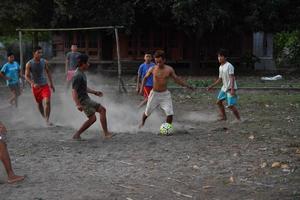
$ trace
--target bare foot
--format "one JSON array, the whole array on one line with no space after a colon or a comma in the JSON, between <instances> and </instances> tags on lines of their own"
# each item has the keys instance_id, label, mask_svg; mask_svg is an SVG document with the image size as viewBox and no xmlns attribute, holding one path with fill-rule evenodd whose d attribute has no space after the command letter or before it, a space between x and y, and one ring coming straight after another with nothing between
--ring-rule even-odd
<instances>
[{"instance_id":1,"label":"bare foot","mask_svg":"<svg viewBox=\"0 0 300 200\"><path fill-rule=\"evenodd\" d=\"M228 119L225 117L220 117L215 121L217 122L226 121Z\"/></svg>"},{"instance_id":2,"label":"bare foot","mask_svg":"<svg viewBox=\"0 0 300 200\"><path fill-rule=\"evenodd\" d=\"M54 125L52 122L48 121L46 121L46 125L49 127L55 126Z\"/></svg>"},{"instance_id":3,"label":"bare foot","mask_svg":"<svg viewBox=\"0 0 300 200\"><path fill-rule=\"evenodd\" d=\"M82 140L82 138L76 134L74 134L72 138L73 140L77 140L78 141Z\"/></svg>"},{"instance_id":4,"label":"bare foot","mask_svg":"<svg viewBox=\"0 0 300 200\"><path fill-rule=\"evenodd\" d=\"M113 136L113 134L109 132L105 133L104 134L104 138L107 139L111 139Z\"/></svg>"},{"instance_id":5,"label":"bare foot","mask_svg":"<svg viewBox=\"0 0 300 200\"><path fill-rule=\"evenodd\" d=\"M140 129L145 125L141 123L138 127Z\"/></svg>"},{"instance_id":6,"label":"bare foot","mask_svg":"<svg viewBox=\"0 0 300 200\"><path fill-rule=\"evenodd\" d=\"M22 176L15 175L8 177L7 183L8 182L10 184L22 181L25 179L25 176Z\"/></svg>"}]
</instances>

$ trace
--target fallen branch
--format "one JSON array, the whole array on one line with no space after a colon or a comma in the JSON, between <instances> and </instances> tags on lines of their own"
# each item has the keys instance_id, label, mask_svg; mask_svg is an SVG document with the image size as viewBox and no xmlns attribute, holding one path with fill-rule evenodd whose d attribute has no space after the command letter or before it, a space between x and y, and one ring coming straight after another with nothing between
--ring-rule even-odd
<instances>
[{"instance_id":1,"label":"fallen branch","mask_svg":"<svg viewBox=\"0 0 300 200\"><path fill-rule=\"evenodd\" d=\"M194 198L190 195L181 193L181 192L176 191L173 189L172 188L172 192L176 194L176 195L183 196L189 198Z\"/></svg>"}]
</instances>

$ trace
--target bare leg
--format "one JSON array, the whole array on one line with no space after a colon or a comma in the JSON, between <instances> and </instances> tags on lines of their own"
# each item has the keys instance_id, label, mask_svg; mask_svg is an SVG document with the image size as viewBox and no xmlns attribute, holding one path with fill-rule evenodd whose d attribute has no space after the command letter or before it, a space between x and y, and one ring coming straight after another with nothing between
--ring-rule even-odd
<instances>
[{"instance_id":1,"label":"bare leg","mask_svg":"<svg viewBox=\"0 0 300 200\"><path fill-rule=\"evenodd\" d=\"M77 132L73 135L73 139L81 139L80 135L94 123L95 123L96 119L96 118L95 114L94 114L90 116L87 121L84 122L84 123Z\"/></svg>"},{"instance_id":2,"label":"bare leg","mask_svg":"<svg viewBox=\"0 0 300 200\"><path fill-rule=\"evenodd\" d=\"M46 123L49 125L51 125L49 121L50 114L51 110L51 106L50 99L49 98L45 98L44 100L45 102L45 106L44 111L45 109L45 115Z\"/></svg>"},{"instance_id":3,"label":"bare leg","mask_svg":"<svg viewBox=\"0 0 300 200\"><path fill-rule=\"evenodd\" d=\"M112 135L113 134L109 133L107 126L106 110L103 106L100 106L97 111L98 113L99 111L100 117L100 122L104 133L104 137L108 139L112 137Z\"/></svg>"},{"instance_id":4,"label":"bare leg","mask_svg":"<svg viewBox=\"0 0 300 200\"><path fill-rule=\"evenodd\" d=\"M148 99L144 99L138 106L138 108L140 108L144 105L147 104Z\"/></svg>"},{"instance_id":5,"label":"bare leg","mask_svg":"<svg viewBox=\"0 0 300 200\"><path fill-rule=\"evenodd\" d=\"M16 96L16 90L15 89L11 89L11 97L9 99L10 104L13 105L14 104L17 108L16 103L16 98L17 94Z\"/></svg>"},{"instance_id":6,"label":"bare leg","mask_svg":"<svg viewBox=\"0 0 300 200\"><path fill-rule=\"evenodd\" d=\"M144 113L142 118L142 122L139 126L139 128L142 128L144 126L145 122L148 117L148 115L147 117L145 113Z\"/></svg>"},{"instance_id":7,"label":"bare leg","mask_svg":"<svg viewBox=\"0 0 300 200\"><path fill-rule=\"evenodd\" d=\"M231 106L228 108L230 108L238 121L242 120L240 119L240 115L236 107L235 106Z\"/></svg>"},{"instance_id":8,"label":"bare leg","mask_svg":"<svg viewBox=\"0 0 300 200\"><path fill-rule=\"evenodd\" d=\"M173 115L169 115L168 117L167 115L166 121L167 123L172 124L173 119Z\"/></svg>"},{"instance_id":9,"label":"bare leg","mask_svg":"<svg viewBox=\"0 0 300 200\"><path fill-rule=\"evenodd\" d=\"M38 103L38 108L43 118L45 118L44 110L43 103L41 102Z\"/></svg>"},{"instance_id":10,"label":"bare leg","mask_svg":"<svg viewBox=\"0 0 300 200\"><path fill-rule=\"evenodd\" d=\"M226 120L227 119L225 111L225 108L223 104L223 100L218 100L217 103L219 109L220 115L220 119L218 120Z\"/></svg>"},{"instance_id":11,"label":"bare leg","mask_svg":"<svg viewBox=\"0 0 300 200\"><path fill-rule=\"evenodd\" d=\"M8 177L8 183L13 183L21 181L24 179L24 176L19 176L14 174L11 164L11 159L10 161L9 153L8 153L6 144L0 141L0 159L3 163L7 173Z\"/></svg>"}]
</instances>

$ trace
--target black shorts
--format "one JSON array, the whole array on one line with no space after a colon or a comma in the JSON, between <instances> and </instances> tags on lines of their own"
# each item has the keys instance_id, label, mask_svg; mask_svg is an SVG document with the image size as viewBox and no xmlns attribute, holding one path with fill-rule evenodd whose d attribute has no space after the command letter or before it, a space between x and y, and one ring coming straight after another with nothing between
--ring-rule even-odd
<instances>
[{"instance_id":1,"label":"black shorts","mask_svg":"<svg viewBox=\"0 0 300 200\"><path fill-rule=\"evenodd\" d=\"M19 97L20 93L20 86L17 82L17 84L12 84L7 86L9 87L11 91L16 91L16 93Z\"/></svg>"}]
</instances>

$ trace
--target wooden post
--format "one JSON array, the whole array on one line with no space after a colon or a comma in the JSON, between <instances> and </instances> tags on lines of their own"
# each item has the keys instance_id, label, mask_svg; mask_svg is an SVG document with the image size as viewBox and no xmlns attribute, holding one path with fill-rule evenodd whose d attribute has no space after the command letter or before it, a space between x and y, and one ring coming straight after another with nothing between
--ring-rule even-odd
<instances>
[{"instance_id":1,"label":"wooden post","mask_svg":"<svg viewBox=\"0 0 300 200\"><path fill-rule=\"evenodd\" d=\"M20 66L22 70L23 68L23 56L22 41L22 31L19 31L19 44L20 58Z\"/></svg>"},{"instance_id":2,"label":"wooden post","mask_svg":"<svg viewBox=\"0 0 300 200\"><path fill-rule=\"evenodd\" d=\"M119 43L118 30L117 28L113 29L115 30L115 34L116 44L117 51L118 67L118 81L119 91L120 93L122 88L121 84L122 86L121 73L122 73L121 68L120 56Z\"/></svg>"}]
</instances>

